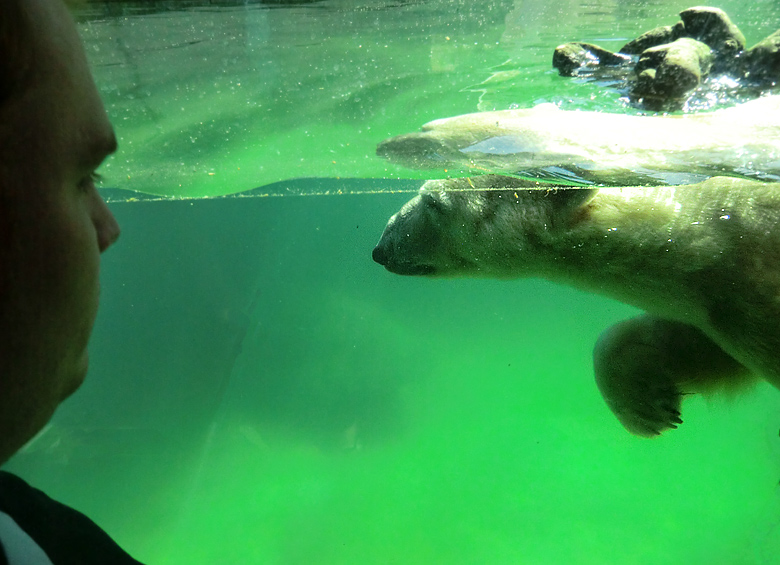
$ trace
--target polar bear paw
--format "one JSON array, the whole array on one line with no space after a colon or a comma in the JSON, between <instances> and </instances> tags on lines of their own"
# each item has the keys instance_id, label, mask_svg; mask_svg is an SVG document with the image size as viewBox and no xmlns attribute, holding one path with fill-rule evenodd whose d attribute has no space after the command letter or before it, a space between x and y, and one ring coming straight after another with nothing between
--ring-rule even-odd
<instances>
[{"instance_id":1,"label":"polar bear paw","mask_svg":"<svg viewBox=\"0 0 780 565\"><path fill-rule=\"evenodd\" d=\"M663 375L658 373L646 374L634 373L631 379L624 379L625 375L621 375L617 386L604 386L604 379L600 380L602 393L610 408L624 427L633 434L645 437L656 436L669 429L676 429L682 422L680 409L682 394L674 384L668 382Z\"/></svg>"},{"instance_id":2,"label":"polar bear paw","mask_svg":"<svg viewBox=\"0 0 780 565\"><path fill-rule=\"evenodd\" d=\"M652 437L681 424L680 409L682 397L693 392L712 393L719 389L734 390L735 386L744 385L754 381L755 375L729 355L700 329L685 323L644 315L617 324L601 333L594 350L594 366L597 383L605 400L625 428L637 436Z\"/></svg>"},{"instance_id":3,"label":"polar bear paw","mask_svg":"<svg viewBox=\"0 0 780 565\"><path fill-rule=\"evenodd\" d=\"M674 372L668 362L669 352L651 338L653 332L646 332L645 321L641 318L619 324L605 331L598 340L594 352L594 366L597 383L604 399L623 426L633 434L645 437L656 436L669 429L676 429L682 422L680 409L683 394L676 385Z\"/></svg>"}]
</instances>

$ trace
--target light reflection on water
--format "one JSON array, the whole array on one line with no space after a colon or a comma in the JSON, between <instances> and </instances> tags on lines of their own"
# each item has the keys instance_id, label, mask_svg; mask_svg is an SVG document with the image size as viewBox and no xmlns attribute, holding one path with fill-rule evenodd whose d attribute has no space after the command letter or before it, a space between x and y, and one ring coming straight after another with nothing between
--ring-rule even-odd
<instances>
[{"instance_id":1,"label":"light reflection on water","mask_svg":"<svg viewBox=\"0 0 780 565\"><path fill-rule=\"evenodd\" d=\"M658 25L674 22L684 5L677 1L586 3L575 1L552 3L529 1L485 3L415 2L390 6L386 3L350 3L334 1L276 9L260 3L228 3L228 7L169 9L176 4L157 2L155 14L140 15L119 3L97 4L106 8L81 26L97 80L120 138L122 151L107 164L103 172L108 186L174 196L203 196L237 192L292 178L427 178L427 174L397 167L375 157L375 146L385 138L414 130L433 119L479 111L528 107L550 101L564 108L632 113L617 90L557 76L551 66L552 50L563 41L590 41L615 50L628 39ZM722 6L743 31L750 46L780 26L776 8L771 2L746 3L727 2ZM727 85L714 84L711 92L691 102L691 109L731 99Z\"/></svg>"}]
</instances>

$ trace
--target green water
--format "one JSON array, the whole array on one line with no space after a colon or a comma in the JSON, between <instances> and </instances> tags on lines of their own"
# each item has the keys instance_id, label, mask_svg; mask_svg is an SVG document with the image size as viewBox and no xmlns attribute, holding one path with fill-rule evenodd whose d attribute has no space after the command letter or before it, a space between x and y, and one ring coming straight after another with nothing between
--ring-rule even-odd
<instances>
[{"instance_id":1,"label":"green water","mask_svg":"<svg viewBox=\"0 0 780 565\"><path fill-rule=\"evenodd\" d=\"M591 349L602 329L637 312L626 305L539 281L444 281L393 276L371 261L370 254L389 216L401 206L420 182L338 179L408 177L372 155L377 141L441 116L552 101L589 109L617 108L617 94L559 77L548 69L553 47L564 40L590 40L610 48L653 26L673 22L682 2L421 2L395 6L331 2L291 8L232 6L137 14L111 2L112 16L94 17L81 26L99 83L120 138L121 150L103 170L107 185L168 196L225 194L297 177L332 177L272 185L269 194L388 191L384 194L113 203L123 237L104 257L102 306L91 347L91 371L85 387L61 408L48 429L9 465L45 492L87 513L142 561L158 564L728 564L780 563L780 441L777 391L763 384L733 399L685 399L682 427L652 441L626 434L601 400L592 377ZM780 27L780 6L775 2L722 2L752 44Z\"/></svg>"}]
</instances>

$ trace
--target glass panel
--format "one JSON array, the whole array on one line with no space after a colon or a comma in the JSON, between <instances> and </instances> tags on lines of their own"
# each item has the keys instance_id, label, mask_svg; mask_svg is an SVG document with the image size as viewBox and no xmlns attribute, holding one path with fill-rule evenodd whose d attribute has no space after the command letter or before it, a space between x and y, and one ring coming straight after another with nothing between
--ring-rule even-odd
<instances>
[{"instance_id":1,"label":"glass panel","mask_svg":"<svg viewBox=\"0 0 780 565\"><path fill-rule=\"evenodd\" d=\"M102 95L120 139L120 151L103 167L107 196L123 230L122 239L102 259L102 307L92 340L90 375L82 388L7 466L50 495L88 514L139 560L155 564L272 563L773 563L780 549L778 392L764 380L738 395L683 396L683 425L651 441L626 433L605 403L594 380L593 349L605 329L633 317L687 273L686 255L670 255L677 236L660 229L634 248L619 248L558 271L555 285L536 272L521 280L431 279L387 273L371 256L388 221L427 180L464 170L414 169L375 155L378 144L438 118L555 103L561 111L646 115L606 78L562 77L550 66L554 47L569 40L596 43L613 51L652 27L675 24L683 4L663 1L576 0L332 2L91 2L81 12L80 30ZM740 285L753 285L768 308L776 308L773 239L778 217L771 184L710 215L706 229L752 225L750 246L717 247L705 236L688 240L726 258L683 298L719 314L739 309ZM768 1L719 3L753 45L780 27L780 6ZM698 182L712 174L710 155L680 159L673 176L657 177L652 161L626 169L636 184ZM493 162L482 168L523 177L594 187L599 167L496 168ZM474 140L466 154L526 153L513 137L489 136ZM737 89L701 100L677 114L726 108L755 97ZM460 220L446 234L460 234L454 256L488 236ZM759 340L768 329L748 316L733 342ZM768 157L761 166L728 174L772 180L778 164ZM682 195L671 188L649 208L675 211ZM561 214L583 209L591 191L578 189L578 199L561 205ZM599 225L608 241L633 225L620 215L621 224ZM622 288L615 270L621 259L636 264ZM643 207L630 220L649 231L653 216ZM245 191L243 198L208 198ZM551 224L536 227L541 241ZM655 308L671 313L674 301Z\"/></svg>"}]
</instances>

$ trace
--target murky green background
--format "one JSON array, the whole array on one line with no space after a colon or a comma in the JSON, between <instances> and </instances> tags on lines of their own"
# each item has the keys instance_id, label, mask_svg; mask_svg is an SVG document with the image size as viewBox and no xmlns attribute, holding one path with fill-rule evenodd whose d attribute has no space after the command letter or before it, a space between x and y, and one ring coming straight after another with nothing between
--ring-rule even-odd
<instances>
[{"instance_id":1,"label":"murky green background","mask_svg":"<svg viewBox=\"0 0 780 565\"><path fill-rule=\"evenodd\" d=\"M49 427L8 465L47 493L89 514L141 561L163 564L695 564L774 564L780 561L780 398L765 383L734 399L687 398L681 428L655 440L636 439L624 432L601 400L591 373L591 350L600 330L637 312L629 306L540 281L450 281L397 277L372 262L369 254L389 218L419 185L414 173L392 167L374 156L376 142L442 116L555 101L568 108L624 110L615 93L557 76L550 68L553 47L566 40L592 41L612 49L655 25L671 24L690 3L673 1L331 2L291 7L156 3L179 9L141 11L124 3L92 4L81 27L95 74L120 138L121 150L103 170L107 186L169 196L221 195L263 186L259 193L315 196L124 202L111 204L123 228L122 240L103 257L103 304L92 344L92 369L85 387L62 407ZM780 26L780 4L774 1L720 2L753 45Z\"/></svg>"}]
</instances>

